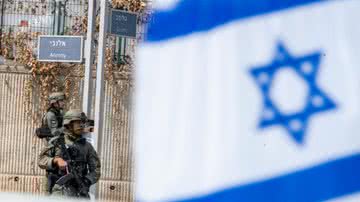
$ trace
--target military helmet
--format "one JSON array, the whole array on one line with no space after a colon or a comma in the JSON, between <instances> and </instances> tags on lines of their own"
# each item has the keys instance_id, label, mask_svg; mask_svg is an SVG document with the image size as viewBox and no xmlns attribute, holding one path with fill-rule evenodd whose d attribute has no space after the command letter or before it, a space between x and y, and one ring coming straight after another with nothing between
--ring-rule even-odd
<instances>
[{"instance_id":1,"label":"military helmet","mask_svg":"<svg viewBox=\"0 0 360 202\"><path fill-rule=\"evenodd\" d=\"M72 109L74 110L70 110L65 113L63 119L63 124L64 126L69 124L72 122L70 121L74 121L78 120L83 121L87 119L86 115L85 114L85 113L80 110L76 109Z\"/></svg>"},{"instance_id":2,"label":"military helmet","mask_svg":"<svg viewBox=\"0 0 360 202\"><path fill-rule=\"evenodd\" d=\"M49 100L50 104L56 103L56 102L61 100L65 100L65 94L62 92L53 92L55 93L51 93L49 96Z\"/></svg>"}]
</instances>

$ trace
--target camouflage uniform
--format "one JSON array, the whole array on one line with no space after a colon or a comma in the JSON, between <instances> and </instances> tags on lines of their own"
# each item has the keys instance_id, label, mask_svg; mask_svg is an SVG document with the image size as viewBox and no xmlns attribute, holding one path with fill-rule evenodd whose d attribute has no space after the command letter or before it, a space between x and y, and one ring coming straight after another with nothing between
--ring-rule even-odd
<instances>
[{"instance_id":1,"label":"camouflage uniform","mask_svg":"<svg viewBox=\"0 0 360 202\"><path fill-rule=\"evenodd\" d=\"M65 94L61 92L56 92L49 95L49 101L50 107L47 111L43 118L42 123L42 127L48 127L50 130L53 137L57 136L63 132L63 116L64 114L63 109L55 108L53 104L61 100L65 100ZM44 183L42 187L44 193L46 193L50 194L51 192L51 188L53 188L49 185L49 181L50 173L51 171L47 170L46 176L43 178ZM46 144L48 144L48 142L51 138L52 137L48 137L47 139L46 137Z\"/></svg>"},{"instance_id":2,"label":"camouflage uniform","mask_svg":"<svg viewBox=\"0 0 360 202\"><path fill-rule=\"evenodd\" d=\"M43 125L44 127L48 127L51 131L52 136L56 136L62 133L63 129L63 125L62 120L63 122L63 117L64 113L62 109L58 109L52 106L55 103L61 100L65 100L65 96L64 93L58 92L50 94L49 99L50 104L51 106L47 111L43 119ZM51 140L49 139L51 138L47 138L47 141Z\"/></svg>"},{"instance_id":3,"label":"camouflage uniform","mask_svg":"<svg viewBox=\"0 0 360 202\"><path fill-rule=\"evenodd\" d=\"M77 172L81 177L85 184L89 186L96 183L100 177L100 161L97 154L92 145L83 138L75 135L67 129L65 129L63 135L58 137L58 139L63 138L64 143L66 148L70 155L72 162L75 162L75 167ZM49 145L43 149L39 157L39 161L38 163L40 168L55 171L52 173L56 173L55 181L62 176L66 175L65 171L59 169L54 165L53 161L55 157L59 157L67 161L69 160L67 156L64 153L59 144L54 143L54 145ZM52 191L52 195L79 197L79 186L74 182L61 187L57 184L53 187ZM73 118L67 119L67 113L73 113L75 111L70 111L65 114L64 119L64 125L69 124L71 121L79 119Z\"/></svg>"}]
</instances>

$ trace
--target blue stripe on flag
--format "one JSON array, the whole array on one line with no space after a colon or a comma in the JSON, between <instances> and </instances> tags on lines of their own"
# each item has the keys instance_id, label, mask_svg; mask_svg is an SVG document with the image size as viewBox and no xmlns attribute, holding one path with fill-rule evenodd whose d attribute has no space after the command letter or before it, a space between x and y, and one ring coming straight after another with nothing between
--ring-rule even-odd
<instances>
[{"instance_id":1,"label":"blue stripe on flag","mask_svg":"<svg viewBox=\"0 0 360 202\"><path fill-rule=\"evenodd\" d=\"M174 9L165 11L156 11L153 15L153 19L149 26L147 41L160 41L186 35L195 32L206 31L218 26L232 21L272 12L316 2L325 1L327 0L181 0Z\"/></svg>"},{"instance_id":2,"label":"blue stripe on flag","mask_svg":"<svg viewBox=\"0 0 360 202\"><path fill-rule=\"evenodd\" d=\"M340 159L300 171L271 179L225 190L216 193L201 197L183 200L179 200L178 202L225 202L229 201L260 202L264 201L279 202L305 202L322 201L339 197L345 195L360 191L360 154Z\"/></svg>"}]
</instances>

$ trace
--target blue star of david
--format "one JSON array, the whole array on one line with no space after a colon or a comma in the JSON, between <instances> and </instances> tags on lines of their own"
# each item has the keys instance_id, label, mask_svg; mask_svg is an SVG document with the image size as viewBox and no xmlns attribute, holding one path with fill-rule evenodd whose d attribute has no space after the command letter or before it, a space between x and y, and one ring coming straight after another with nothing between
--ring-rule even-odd
<instances>
[{"instance_id":1,"label":"blue star of david","mask_svg":"<svg viewBox=\"0 0 360 202\"><path fill-rule=\"evenodd\" d=\"M261 91L263 99L263 108L258 128L263 129L272 126L280 125L285 128L289 135L294 139L296 143L301 144L303 143L307 128L309 123L309 119L314 115L326 111L331 110L336 108L336 105L317 84L316 80L318 73L321 56L321 52L317 52L304 56L294 57L288 52L283 44L279 43L277 46L276 58L269 64L265 66L255 67L250 71ZM294 70L298 76L302 78L308 86L308 93L306 97L306 103L304 108L295 113L287 114L281 113L279 109L270 97L270 91L274 78L279 69L289 68Z\"/></svg>"}]
</instances>

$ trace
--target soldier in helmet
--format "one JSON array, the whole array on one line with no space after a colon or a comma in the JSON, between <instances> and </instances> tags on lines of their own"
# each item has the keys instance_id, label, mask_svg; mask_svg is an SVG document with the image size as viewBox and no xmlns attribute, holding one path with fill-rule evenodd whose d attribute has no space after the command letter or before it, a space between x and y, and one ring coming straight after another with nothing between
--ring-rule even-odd
<instances>
[{"instance_id":1,"label":"soldier in helmet","mask_svg":"<svg viewBox=\"0 0 360 202\"><path fill-rule=\"evenodd\" d=\"M62 133L63 111L63 109L65 105L65 94L61 92L55 92L50 94L49 99L49 107L43 119L43 127L47 127L49 128L51 132L51 136L56 136ZM51 137L47 137L47 141L49 141Z\"/></svg>"},{"instance_id":2,"label":"soldier in helmet","mask_svg":"<svg viewBox=\"0 0 360 202\"><path fill-rule=\"evenodd\" d=\"M85 114L79 110L71 110L65 113L63 122L64 130L62 134L56 138L53 138L50 142L49 146L42 151L39 157L39 167L43 169L52 170L56 174L55 181L56 183L52 190L52 195L68 196L73 197L82 197L89 198L88 192L91 185L96 183L100 176L100 160L93 146L82 137L85 130L86 124L83 120L87 120Z\"/></svg>"},{"instance_id":3,"label":"soldier in helmet","mask_svg":"<svg viewBox=\"0 0 360 202\"><path fill-rule=\"evenodd\" d=\"M48 99L49 101L49 107L47 111L42 120L42 124L41 128L44 129L48 129L45 131L50 131L50 133L42 137L42 138L46 139L46 144L52 138L61 134L63 130L63 109L65 105L65 94L61 92L55 92L50 94ZM54 184L51 179L50 179L53 175L51 170L47 170L46 175L44 181L45 182L42 187L43 191L44 192L49 194Z\"/></svg>"}]
</instances>

